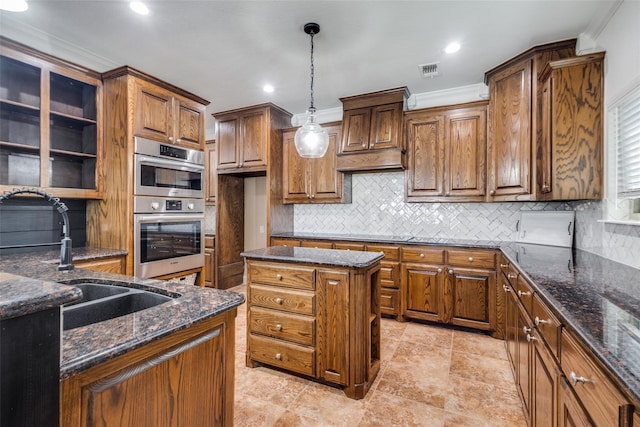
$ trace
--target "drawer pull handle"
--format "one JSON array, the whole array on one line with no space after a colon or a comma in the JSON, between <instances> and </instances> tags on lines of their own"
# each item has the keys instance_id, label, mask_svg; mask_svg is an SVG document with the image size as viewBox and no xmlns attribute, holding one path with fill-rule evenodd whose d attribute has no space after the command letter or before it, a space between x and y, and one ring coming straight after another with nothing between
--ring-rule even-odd
<instances>
[{"instance_id":1,"label":"drawer pull handle","mask_svg":"<svg viewBox=\"0 0 640 427\"><path fill-rule=\"evenodd\" d=\"M275 356L275 359L280 361L281 359L282 361L282 357L281 353L277 353Z\"/></svg>"},{"instance_id":2,"label":"drawer pull handle","mask_svg":"<svg viewBox=\"0 0 640 427\"><path fill-rule=\"evenodd\" d=\"M454 270L453 269L449 269L448 272L451 276L452 275L454 274Z\"/></svg>"},{"instance_id":3,"label":"drawer pull handle","mask_svg":"<svg viewBox=\"0 0 640 427\"><path fill-rule=\"evenodd\" d=\"M282 275L280 274L276 274L276 276L275 276L277 280L282 280Z\"/></svg>"},{"instance_id":4,"label":"drawer pull handle","mask_svg":"<svg viewBox=\"0 0 640 427\"><path fill-rule=\"evenodd\" d=\"M519 297L526 296L530 296L531 294L531 292L529 291L522 291L518 290L517 293Z\"/></svg>"},{"instance_id":5,"label":"drawer pull handle","mask_svg":"<svg viewBox=\"0 0 640 427\"><path fill-rule=\"evenodd\" d=\"M571 371L569 376L570 382L574 387L578 382L583 383L589 382L590 381L586 378L581 376L577 376L575 372L573 371Z\"/></svg>"},{"instance_id":6,"label":"drawer pull handle","mask_svg":"<svg viewBox=\"0 0 640 427\"><path fill-rule=\"evenodd\" d=\"M523 332L528 335L532 331L531 328L527 327L528 326L523 326Z\"/></svg>"},{"instance_id":7,"label":"drawer pull handle","mask_svg":"<svg viewBox=\"0 0 640 427\"><path fill-rule=\"evenodd\" d=\"M536 341L537 341L537 338L533 336L532 336L529 334L526 335L527 342Z\"/></svg>"},{"instance_id":8,"label":"drawer pull handle","mask_svg":"<svg viewBox=\"0 0 640 427\"><path fill-rule=\"evenodd\" d=\"M507 277L510 279L517 279L517 274L509 274L511 273L507 274Z\"/></svg>"},{"instance_id":9,"label":"drawer pull handle","mask_svg":"<svg viewBox=\"0 0 640 427\"><path fill-rule=\"evenodd\" d=\"M280 305L283 303L283 299L279 297L278 296L275 300L276 303Z\"/></svg>"},{"instance_id":10,"label":"drawer pull handle","mask_svg":"<svg viewBox=\"0 0 640 427\"><path fill-rule=\"evenodd\" d=\"M473 257L468 257L468 261L471 262L473 262L474 258L473 260Z\"/></svg>"},{"instance_id":11,"label":"drawer pull handle","mask_svg":"<svg viewBox=\"0 0 640 427\"><path fill-rule=\"evenodd\" d=\"M439 273L441 273L443 271L442 268L438 268L437 271Z\"/></svg>"},{"instance_id":12,"label":"drawer pull handle","mask_svg":"<svg viewBox=\"0 0 640 427\"><path fill-rule=\"evenodd\" d=\"M536 325L537 326L541 324L546 324L551 323L550 320L546 320L540 319L540 318L536 316L534 320L534 322Z\"/></svg>"},{"instance_id":13,"label":"drawer pull handle","mask_svg":"<svg viewBox=\"0 0 640 427\"><path fill-rule=\"evenodd\" d=\"M510 266L507 264L500 264L500 267L504 269L504 268L508 268Z\"/></svg>"},{"instance_id":14,"label":"drawer pull handle","mask_svg":"<svg viewBox=\"0 0 640 427\"><path fill-rule=\"evenodd\" d=\"M419 257L422 258L426 257L425 256L424 253L420 253Z\"/></svg>"},{"instance_id":15,"label":"drawer pull handle","mask_svg":"<svg viewBox=\"0 0 640 427\"><path fill-rule=\"evenodd\" d=\"M280 324L276 324L275 328L277 332L278 331L282 331L282 325Z\"/></svg>"},{"instance_id":16,"label":"drawer pull handle","mask_svg":"<svg viewBox=\"0 0 640 427\"><path fill-rule=\"evenodd\" d=\"M503 290L506 292L511 292L511 291L508 285L504 284L501 286L503 286Z\"/></svg>"}]
</instances>

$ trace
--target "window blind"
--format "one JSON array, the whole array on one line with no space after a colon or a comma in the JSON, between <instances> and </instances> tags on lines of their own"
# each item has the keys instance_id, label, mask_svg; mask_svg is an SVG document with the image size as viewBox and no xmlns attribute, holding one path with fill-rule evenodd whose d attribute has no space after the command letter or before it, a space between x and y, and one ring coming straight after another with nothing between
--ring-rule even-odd
<instances>
[{"instance_id":1,"label":"window blind","mask_svg":"<svg viewBox=\"0 0 640 427\"><path fill-rule=\"evenodd\" d=\"M614 118L615 122L614 127L617 151L617 188L618 196L622 198L631 198L640 197L640 87L637 88L616 107Z\"/></svg>"}]
</instances>

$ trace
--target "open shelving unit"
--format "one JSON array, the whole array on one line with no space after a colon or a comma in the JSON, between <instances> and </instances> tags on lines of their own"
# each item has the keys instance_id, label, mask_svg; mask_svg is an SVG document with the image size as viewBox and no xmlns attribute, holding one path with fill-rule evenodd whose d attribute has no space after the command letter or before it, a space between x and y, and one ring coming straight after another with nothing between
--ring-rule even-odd
<instances>
[{"instance_id":1,"label":"open shelving unit","mask_svg":"<svg viewBox=\"0 0 640 427\"><path fill-rule=\"evenodd\" d=\"M98 73L49 56L4 38L0 38L0 128L0 191L20 186L33 186L51 190L56 196L74 198L101 198L101 183L99 177L101 136L100 131L100 119L101 81Z\"/></svg>"}]
</instances>

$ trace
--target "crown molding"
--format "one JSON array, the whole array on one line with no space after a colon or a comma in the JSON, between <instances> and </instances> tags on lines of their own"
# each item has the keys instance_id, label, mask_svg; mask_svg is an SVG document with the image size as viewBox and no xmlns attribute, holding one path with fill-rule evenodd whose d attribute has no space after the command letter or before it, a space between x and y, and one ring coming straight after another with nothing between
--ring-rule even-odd
<instances>
[{"instance_id":1,"label":"crown molding","mask_svg":"<svg viewBox=\"0 0 640 427\"><path fill-rule=\"evenodd\" d=\"M97 71L102 72L112 69L121 65L113 61L98 55L84 48L49 34L34 27L19 22L10 16L3 14L0 34L7 38L26 45L35 49L56 57L79 64L85 67L93 69Z\"/></svg>"}]
</instances>

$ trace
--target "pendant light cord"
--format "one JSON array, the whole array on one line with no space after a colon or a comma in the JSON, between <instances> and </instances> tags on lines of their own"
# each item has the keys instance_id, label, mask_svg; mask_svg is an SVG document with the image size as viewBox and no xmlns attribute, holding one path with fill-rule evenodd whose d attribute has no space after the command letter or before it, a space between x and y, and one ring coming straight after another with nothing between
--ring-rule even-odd
<instances>
[{"instance_id":1,"label":"pendant light cord","mask_svg":"<svg viewBox=\"0 0 640 427\"><path fill-rule=\"evenodd\" d=\"M312 114L315 112L314 101L314 60L313 62L314 54L314 32L312 31L310 32L311 44L310 69L310 104L309 110Z\"/></svg>"}]
</instances>

